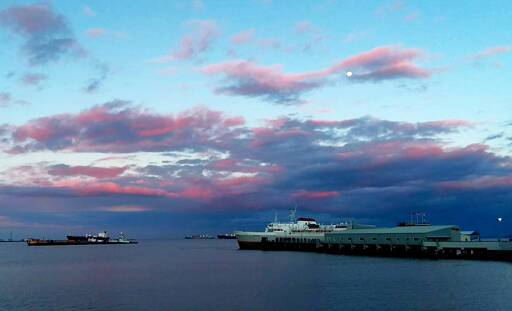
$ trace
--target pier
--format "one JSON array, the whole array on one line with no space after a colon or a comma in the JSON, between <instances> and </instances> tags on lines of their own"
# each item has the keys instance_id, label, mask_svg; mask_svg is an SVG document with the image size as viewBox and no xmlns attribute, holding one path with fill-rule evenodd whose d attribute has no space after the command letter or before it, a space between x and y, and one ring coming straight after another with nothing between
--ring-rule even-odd
<instances>
[{"instance_id":1,"label":"pier","mask_svg":"<svg viewBox=\"0 0 512 311\"><path fill-rule=\"evenodd\" d=\"M337 254L380 256L387 257L450 258L512 261L512 241L494 241L466 240L461 234L459 226L449 225L442 226L422 225L408 225L389 228L348 229L343 231L329 232L315 238L304 237L294 232L288 236L267 236L262 238L260 243L254 243L249 246L240 244L240 249L249 248L267 250L287 250L323 252Z\"/></svg>"}]
</instances>

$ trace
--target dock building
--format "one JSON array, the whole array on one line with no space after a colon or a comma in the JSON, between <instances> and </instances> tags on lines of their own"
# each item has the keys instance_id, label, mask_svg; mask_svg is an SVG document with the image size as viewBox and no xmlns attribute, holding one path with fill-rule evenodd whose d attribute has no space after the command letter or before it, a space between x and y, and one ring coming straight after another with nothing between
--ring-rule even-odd
<instances>
[{"instance_id":1,"label":"dock building","mask_svg":"<svg viewBox=\"0 0 512 311\"><path fill-rule=\"evenodd\" d=\"M374 255L450 257L485 259L505 259L512 260L512 243L508 241L480 241L478 233L473 231L467 232L461 232L459 226L453 225L434 225L419 224L415 225L408 225L389 228L359 229L351 229L339 232L326 233L320 247L330 252L367 254Z\"/></svg>"}]
</instances>

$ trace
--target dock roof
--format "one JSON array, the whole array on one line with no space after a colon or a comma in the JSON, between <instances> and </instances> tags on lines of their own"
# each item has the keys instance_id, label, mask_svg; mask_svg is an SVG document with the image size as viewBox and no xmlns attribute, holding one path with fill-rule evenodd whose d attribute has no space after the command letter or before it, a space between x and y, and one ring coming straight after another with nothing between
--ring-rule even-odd
<instances>
[{"instance_id":1,"label":"dock roof","mask_svg":"<svg viewBox=\"0 0 512 311\"><path fill-rule=\"evenodd\" d=\"M403 226L387 228L379 228L357 229L350 229L326 234L397 234L402 233L400 234L412 233L410 234L419 233L427 233L442 230L454 228L460 228L455 225L435 225L433 226Z\"/></svg>"},{"instance_id":2,"label":"dock roof","mask_svg":"<svg viewBox=\"0 0 512 311\"><path fill-rule=\"evenodd\" d=\"M461 234L468 235L478 235L480 234L476 231L461 231Z\"/></svg>"}]
</instances>

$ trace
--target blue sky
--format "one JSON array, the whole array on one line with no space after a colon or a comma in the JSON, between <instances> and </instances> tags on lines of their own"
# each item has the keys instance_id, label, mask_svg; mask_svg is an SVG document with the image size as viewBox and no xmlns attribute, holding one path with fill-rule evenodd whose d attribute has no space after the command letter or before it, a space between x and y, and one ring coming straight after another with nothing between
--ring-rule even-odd
<instances>
[{"instance_id":1,"label":"blue sky","mask_svg":"<svg viewBox=\"0 0 512 311\"><path fill-rule=\"evenodd\" d=\"M196 221L207 230L231 230L237 227L262 225L273 210L284 210L298 200L305 214L317 215L330 222L344 215L380 224L391 224L407 216L409 210L424 209L434 220L455 222L493 233L492 221L480 224L477 218L511 214L509 205L511 133L510 86L511 3L500 1L483 4L479 1L349 1L299 2L292 5L286 1L59 1L37 2L3 1L0 5L0 111L0 158L4 165L0 172L0 222L6 228L29 232L89 230L113 227L151 236L192 232ZM387 177L377 182L361 181L379 172ZM393 207L393 200L400 200L400 194L412 198ZM166 225L176 217L182 219L180 227ZM375 201L368 200L365 191L375 195ZM482 206L459 211L469 204ZM390 201L378 208L383 197Z\"/></svg>"}]
</instances>

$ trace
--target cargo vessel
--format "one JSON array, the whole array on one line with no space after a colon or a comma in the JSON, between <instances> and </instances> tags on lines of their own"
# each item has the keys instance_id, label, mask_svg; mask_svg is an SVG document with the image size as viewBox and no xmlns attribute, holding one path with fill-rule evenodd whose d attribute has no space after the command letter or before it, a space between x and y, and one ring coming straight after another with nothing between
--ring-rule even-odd
<instances>
[{"instance_id":1,"label":"cargo vessel","mask_svg":"<svg viewBox=\"0 0 512 311\"><path fill-rule=\"evenodd\" d=\"M13 239L12 231L11 233L10 231L10 235L9 239L0 239L0 243L13 243L24 242L27 240L23 239L19 239L17 240Z\"/></svg>"},{"instance_id":2,"label":"cargo vessel","mask_svg":"<svg viewBox=\"0 0 512 311\"><path fill-rule=\"evenodd\" d=\"M185 239L214 239L214 237L207 234L200 234L198 235L191 235L185 236Z\"/></svg>"},{"instance_id":3,"label":"cargo vessel","mask_svg":"<svg viewBox=\"0 0 512 311\"><path fill-rule=\"evenodd\" d=\"M41 246L64 245L94 245L117 244L137 244L138 242L134 240L128 239L125 236L122 232L119 235L119 237L114 239L109 237L108 236L106 231L93 235L89 234L81 236L68 235L66 240L57 240L39 239L31 238L26 241L28 246Z\"/></svg>"},{"instance_id":4,"label":"cargo vessel","mask_svg":"<svg viewBox=\"0 0 512 311\"><path fill-rule=\"evenodd\" d=\"M235 234L234 233L230 233L228 234L221 234L217 235L217 238L220 239L235 239L237 238Z\"/></svg>"}]
</instances>

